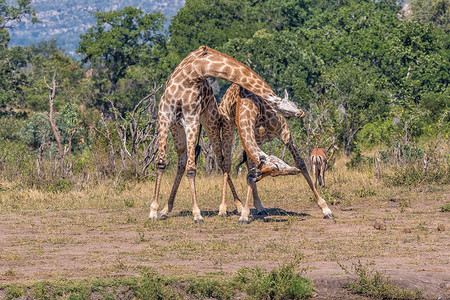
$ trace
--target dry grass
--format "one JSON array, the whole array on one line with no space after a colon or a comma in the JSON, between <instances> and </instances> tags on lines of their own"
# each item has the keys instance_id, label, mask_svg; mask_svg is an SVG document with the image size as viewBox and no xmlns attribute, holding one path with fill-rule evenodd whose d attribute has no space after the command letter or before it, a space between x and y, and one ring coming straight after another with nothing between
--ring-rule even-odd
<instances>
[{"instance_id":1,"label":"dry grass","mask_svg":"<svg viewBox=\"0 0 450 300\"><path fill-rule=\"evenodd\" d=\"M154 182L150 181L116 187L107 183L81 191L71 191L63 193L46 193L35 190L17 189L12 183L1 182L0 201L0 261L0 282L61 277L77 278L139 274L143 267L150 267L162 274L218 278L232 274L242 267L260 266L269 269L288 263L303 254L301 267L309 270L309 277L316 280L316 289L323 277L328 282L347 280L336 261L351 263L361 259L375 261L376 267L388 273L394 281L399 276L413 285L435 293L446 289L441 286L443 275L450 271L448 261L450 240L447 233L436 231L438 224L448 224L448 213L440 210L449 203L449 185L427 186L388 187L372 176L371 171L346 170L345 161L340 159L332 172L327 173L327 188L320 190L335 215L335 220L324 220L303 177L266 178L258 184L261 200L271 214L263 219L259 218L245 226L238 225L236 213L225 218L217 217L222 180L220 176L197 176L197 193L205 224L195 225L191 213L191 201L187 179L182 181L171 216L166 220L155 222L147 221ZM160 205L161 209L169 195L174 173L166 172L161 190ZM234 180L239 195L244 198L246 190L245 175ZM375 220L383 220L387 226L387 230L376 230L373 226ZM235 209L228 191L228 212ZM421 278L427 275L434 284L423 284ZM404 233L405 228L411 229L411 233Z\"/></svg>"}]
</instances>

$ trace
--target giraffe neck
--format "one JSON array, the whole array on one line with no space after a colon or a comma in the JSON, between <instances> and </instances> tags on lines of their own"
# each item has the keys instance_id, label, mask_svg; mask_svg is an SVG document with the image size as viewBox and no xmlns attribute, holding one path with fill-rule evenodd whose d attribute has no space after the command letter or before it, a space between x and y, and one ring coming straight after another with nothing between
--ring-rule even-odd
<instances>
[{"instance_id":1,"label":"giraffe neck","mask_svg":"<svg viewBox=\"0 0 450 300\"><path fill-rule=\"evenodd\" d=\"M259 76L248 67L235 59L227 55L205 46L203 46L192 52L186 59L186 64L182 63L183 68L186 75L190 75L190 79L194 81L200 81L212 77L224 79L237 84L262 98L276 108L281 100L273 91L267 83Z\"/></svg>"}]
</instances>

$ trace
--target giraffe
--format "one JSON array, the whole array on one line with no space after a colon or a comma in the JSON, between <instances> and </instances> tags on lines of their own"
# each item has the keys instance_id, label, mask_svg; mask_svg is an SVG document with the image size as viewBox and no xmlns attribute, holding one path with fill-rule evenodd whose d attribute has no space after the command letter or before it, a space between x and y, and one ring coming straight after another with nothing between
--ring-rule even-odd
<instances>
[{"instance_id":1,"label":"giraffe","mask_svg":"<svg viewBox=\"0 0 450 300\"><path fill-rule=\"evenodd\" d=\"M198 204L195 190L195 177L196 173L195 160L195 142L199 131L200 105L204 99L201 94L201 87L207 78L213 77L220 78L236 83L258 95L274 108L283 113L290 116L301 116L305 113L291 103L277 96L266 82L248 67L231 57L205 46L201 46L186 57L175 69L166 82L165 89L159 104L158 119L158 155L156 165L157 173L153 198L150 208L149 220L154 220L158 218L157 211L159 207L158 200L162 177L164 171L166 167L166 148L169 130L184 130L186 141L187 154L186 171L190 187L193 205L192 210L195 223L204 222ZM260 166L268 166L268 170L275 170L277 166L270 166L270 162L261 161ZM172 129L177 120L177 115L179 115L179 128Z\"/></svg>"},{"instance_id":2,"label":"giraffe","mask_svg":"<svg viewBox=\"0 0 450 300\"><path fill-rule=\"evenodd\" d=\"M249 201L252 194L253 196L254 204L259 213L264 212L264 208L257 193L256 182L267 175L257 171L257 164L264 160L267 156L260 148L263 144L272 140L276 137L281 140L291 153L294 159L297 168L282 168L285 170L281 175L294 175L300 172L303 175L315 196L325 218L332 218L332 212L328 207L326 203L317 191L308 173L307 168L302 158L299 154L294 144L285 118L265 103L263 99L251 92L233 83L227 91L221 101L219 111L223 119L223 131L222 136L224 160L224 173L229 173L231 166L231 152L232 138L236 125L244 149L250 158L247 162L248 175L247 176L247 193L246 200L239 219L239 224L244 224L249 222ZM226 213L226 204L225 197L223 197L219 210L220 215ZM274 163L286 164L283 161L273 156L269 156L268 160L273 160Z\"/></svg>"},{"instance_id":3,"label":"giraffe","mask_svg":"<svg viewBox=\"0 0 450 300\"><path fill-rule=\"evenodd\" d=\"M217 158L219 159L219 167L224 168L221 164L223 160L222 149L222 142L220 134L221 120L218 110L218 107L212 88L206 79L200 87L199 97L201 97L200 102L200 123L204 128L211 142L212 146ZM173 208L175 198L182 178L186 168L187 158L186 136L181 121L181 111L179 111L176 117L176 121L171 128L172 136L178 157L177 172L168 201L164 208L160 211L159 218L162 219L166 219ZM238 196L232 181L230 177L224 175L223 185L225 186L223 193L226 193L226 184L228 183L232 192L237 210L240 213L242 209L242 203Z\"/></svg>"}]
</instances>

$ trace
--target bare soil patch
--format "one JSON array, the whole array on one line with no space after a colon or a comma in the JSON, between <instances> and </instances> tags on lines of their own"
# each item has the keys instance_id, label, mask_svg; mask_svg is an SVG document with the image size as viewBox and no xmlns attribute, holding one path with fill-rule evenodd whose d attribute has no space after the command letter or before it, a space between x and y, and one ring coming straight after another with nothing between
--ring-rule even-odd
<instances>
[{"instance_id":1,"label":"bare soil patch","mask_svg":"<svg viewBox=\"0 0 450 300\"><path fill-rule=\"evenodd\" d=\"M261 185L261 198L269 213L268 217L256 216L249 225L237 225L238 217L234 212L225 218L217 216L220 192L210 193L220 186L221 178L198 179L198 184L209 186L199 192L200 206L203 210L204 223L196 226L189 211L190 205L188 187L183 185L170 218L156 222L147 222L152 183L148 183L148 200L137 197L133 205L104 204L105 208L93 207L66 209L32 209L22 208L0 212L0 283L46 280L56 278L79 278L136 275L146 266L161 274L184 276L216 276L233 275L239 268L256 266L271 269L291 261L299 255L305 256L301 262L304 276L313 280L317 293L317 299L363 299L363 297L349 293L343 284L350 279L339 264L349 268L359 260L365 263L373 262L373 269L383 272L402 287L424 289L424 299L450 299L450 263L449 212L441 212L441 207L450 201L449 186L418 188L391 188L380 186L370 187L376 192L366 197L352 190L333 190L333 186L323 192L338 200L336 205L330 206L335 216L335 220L324 220L305 185L298 186L298 179L267 179L268 185L275 183L267 190ZM374 226L375 220L383 220L386 230L377 230ZM239 179L238 188L244 196L245 179ZM274 188L278 182L283 182L283 193ZM0 201L9 201L5 191ZM442 224L446 227L442 232L436 228ZM113 199L120 199L120 193ZM168 199L165 193L161 199ZM233 208L230 200L229 211Z\"/></svg>"}]
</instances>

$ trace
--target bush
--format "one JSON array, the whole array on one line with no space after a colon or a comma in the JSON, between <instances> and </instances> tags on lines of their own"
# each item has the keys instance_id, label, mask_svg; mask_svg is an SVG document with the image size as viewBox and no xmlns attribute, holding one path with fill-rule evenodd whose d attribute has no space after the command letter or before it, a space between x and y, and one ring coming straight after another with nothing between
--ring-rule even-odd
<instances>
[{"instance_id":1,"label":"bush","mask_svg":"<svg viewBox=\"0 0 450 300\"><path fill-rule=\"evenodd\" d=\"M403 289L395 285L384 275L378 271L369 270L368 267L359 262L354 268L355 273L358 277L357 281L346 283L346 285L352 292L369 297L380 299L403 299L405 300L420 299L422 291L418 290L411 291L406 289Z\"/></svg>"},{"instance_id":2,"label":"bush","mask_svg":"<svg viewBox=\"0 0 450 300\"><path fill-rule=\"evenodd\" d=\"M383 177L385 183L395 186L410 185L417 185L426 183L431 184L450 184L450 169L449 158L440 162L436 162L430 166L425 170L422 165L417 163L413 164L405 164L402 166L398 166L394 167Z\"/></svg>"},{"instance_id":3,"label":"bush","mask_svg":"<svg viewBox=\"0 0 450 300\"><path fill-rule=\"evenodd\" d=\"M257 299L304 299L313 296L314 290L311 282L304 278L294 272L300 260L296 260L295 262L282 266L278 269L268 272L258 267L251 269L244 268L238 271L238 282L241 286L242 290L253 296Z\"/></svg>"},{"instance_id":4,"label":"bush","mask_svg":"<svg viewBox=\"0 0 450 300\"><path fill-rule=\"evenodd\" d=\"M234 287L232 283L228 280L220 280L205 278L201 279L197 279L193 280L187 288L187 292L193 295L197 298L204 298L209 297L207 298L224 299L232 299L234 295Z\"/></svg>"}]
</instances>

